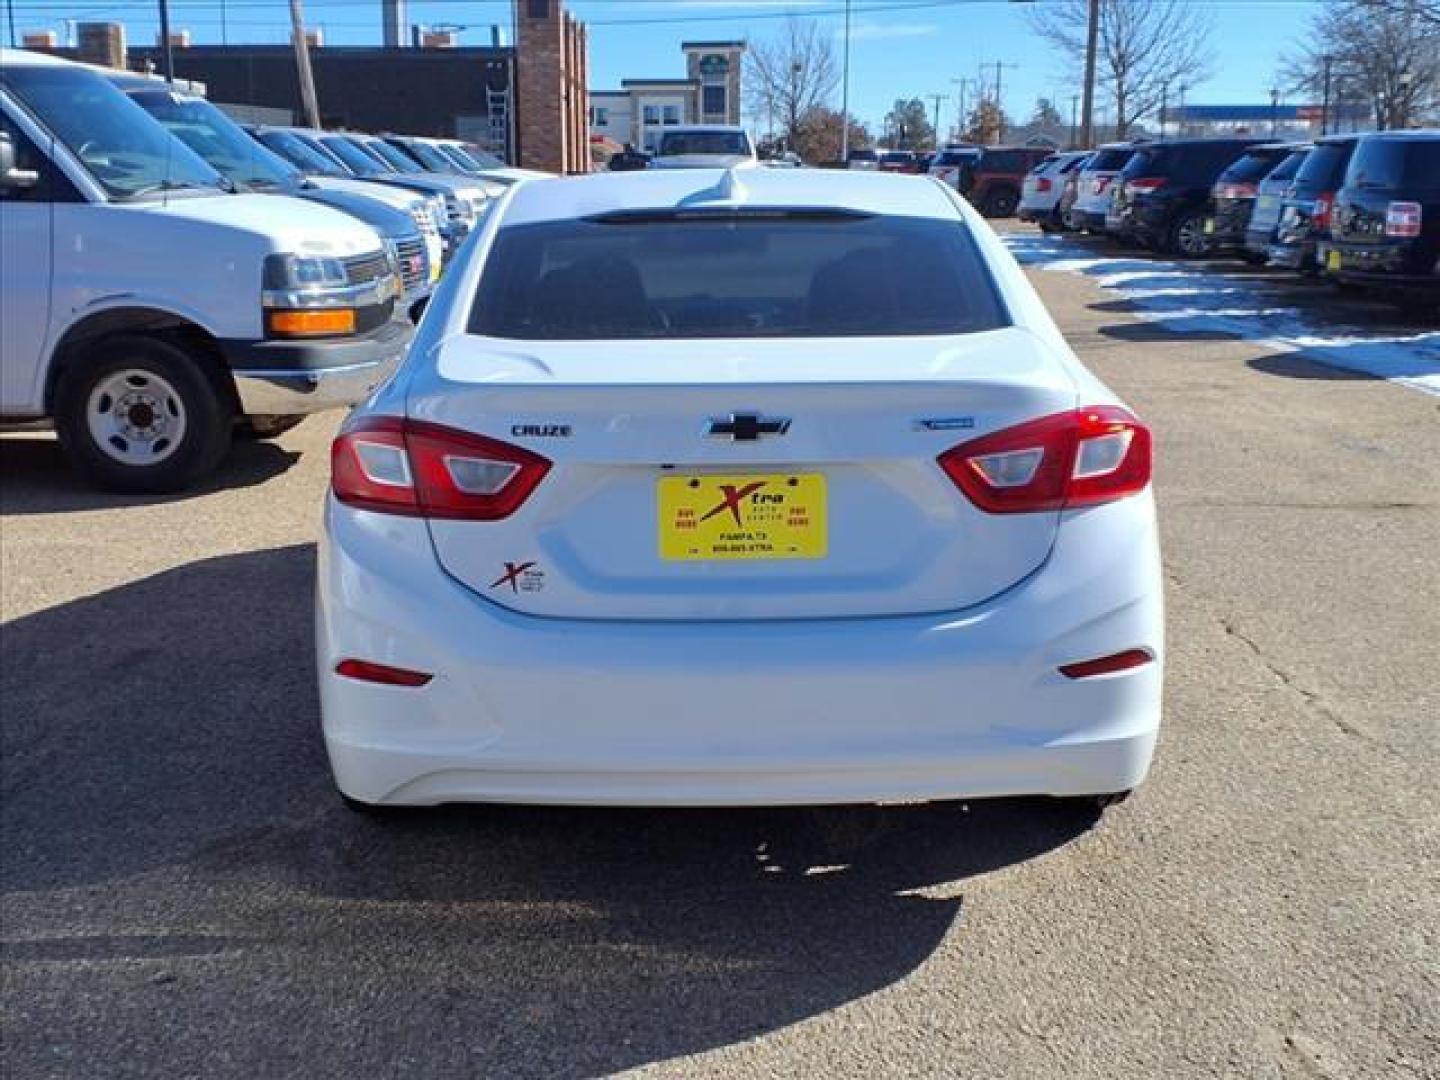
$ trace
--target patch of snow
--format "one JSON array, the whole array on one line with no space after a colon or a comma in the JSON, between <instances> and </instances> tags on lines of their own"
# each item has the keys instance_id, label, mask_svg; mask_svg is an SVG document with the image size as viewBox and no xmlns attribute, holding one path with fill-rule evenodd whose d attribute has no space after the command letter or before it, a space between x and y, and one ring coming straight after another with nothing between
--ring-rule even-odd
<instances>
[{"instance_id":1,"label":"patch of snow","mask_svg":"<svg viewBox=\"0 0 1440 1080\"><path fill-rule=\"evenodd\" d=\"M1020 264L1060 272L1084 274L1133 304L1136 317L1163 325L1178 335L1227 336L1256 341L1270 348L1300 352L1321 364L1383 378L1430 394L1440 395L1440 331L1375 329L1338 322L1335 312L1293 306L1273 282L1218 272L1199 264L1185 264L1169 260L1081 255L1074 246L1046 237L1006 234L1002 237Z\"/></svg>"}]
</instances>

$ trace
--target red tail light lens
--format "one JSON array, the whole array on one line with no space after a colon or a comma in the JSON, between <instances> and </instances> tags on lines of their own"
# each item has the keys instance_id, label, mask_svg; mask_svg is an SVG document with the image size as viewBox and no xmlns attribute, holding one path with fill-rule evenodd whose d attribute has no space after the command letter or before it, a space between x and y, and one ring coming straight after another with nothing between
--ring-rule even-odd
<instances>
[{"instance_id":1,"label":"red tail light lens","mask_svg":"<svg viewBox=\"0 0 1440 1080\"><path fill-rule=\"evenodd\" d=\"M1046 177L1037 178L1036 185L1037 192L1049 192L1052 187L1052 182L1050 178Z\"/></svg>"},{"instance_id":2,"label":"red tail light lens","mask_svg":"<svg viewBox=\"0 0 1440 1080\"><path fill-rule=\"evenodd\" d=\"M1256 197L1257 189L1256 184L1246 183L1224 183L1216 186L1215 194L1217 198L1239 199Z\"/></svg>"},{"instance_id":3,"label":"red tail light lens","mask_svg":"<svg viewBox=\"0 0 1440 1080\"><path fill-rule=\"evenodd\" d=\"M1091 188L1092 194L1098 196L1103 194L1113 178L1105 176L1095 176L1091 182Z\"/></svg>"},{"instance_id":4,"label":"red tail light lens","mask_svg":"<svg viewBox=\"0 0 1440 1080\"><path fill-rule=\"evenodd\" d=\"M1134 495L1149 485L1152 467L1152 434L1131 412L1116 406L1094 406L1047 416L958 445L939 457L938 464L977 507L991 513L1023 513L1095 505Z\"/></svg>"},{"instance_id":5,"label":"red tail light lens","mask_svg":"<svg viewBox=\"0 0 1440 1080\"><path fill-rule=\"evenodd\" d=\"M1148 194L1164 186L1168 181L1163 177L1142 177L1126 181L1126 187L1132 192L1143 194Z\"/></svg>"},{"instance_id":6,"label":"red tail light lens","mask_svg":"<svg viewBox=\"0 0 1440 1080\"><path fill-rule=\"evenodd\" d=\"M1328 230L1330 226L1330 218L1333 205L1333 193L1319 195L1312 203L1311 215L1312 227L1318 230Z\"/></svg>"},{"instance_id":7,"label":"red tail light lens","mask_svg":"<svg viewBox=\"0 0 1440 1080\"><path fill-rule=\"evenodd\" d=\"M1414 202L1391 201L1387 208L1385 231L1385 236L1401 238L1415 238L1421 235L1423 209L1421 204Z\"/></svg>"},{"instance_id":8,"label":"red tail light lens","mask_svg":"<svg viewBox=\"0 0 1440 1080\"><path fill-rule=\"evenodd\" d=\"M466 520L500 520L518 510L548 472L551 462L527 450L487 437L425 422L393 417L370 417L342 430L332 445L332 490L339 501L359 508L406 516Z\"/></svg>"}]
</instances>

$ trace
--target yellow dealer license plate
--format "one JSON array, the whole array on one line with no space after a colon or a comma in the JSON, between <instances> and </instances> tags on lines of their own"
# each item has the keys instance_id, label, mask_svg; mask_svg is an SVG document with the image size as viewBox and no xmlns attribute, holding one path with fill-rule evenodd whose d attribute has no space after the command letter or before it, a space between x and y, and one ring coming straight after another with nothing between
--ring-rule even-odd
<instances>
[{"instance_id":1,"label":"yellow dealer license plate","mask_svg":"<svg viewBox=\"0 0 1440 1080\"><path fill-rule=\"evenodd\" d=\"M1328 253L1327 258L1327 269L1333 272L1342 270L1342 257L1341 252L1335 249L1331 249Z\"/></svg>"},{"instance_id":2,"label":"yellow dealer license plate","mask_svg":"<svg viewBox=\"0 0 1440 1080\"><path fill-rule=\"evenodd\" d=\"M826 478L816 473L732 475L671 475L658 480L659 552L663 560L822 559L827 553Z\"/></svg>"}]
</instances>

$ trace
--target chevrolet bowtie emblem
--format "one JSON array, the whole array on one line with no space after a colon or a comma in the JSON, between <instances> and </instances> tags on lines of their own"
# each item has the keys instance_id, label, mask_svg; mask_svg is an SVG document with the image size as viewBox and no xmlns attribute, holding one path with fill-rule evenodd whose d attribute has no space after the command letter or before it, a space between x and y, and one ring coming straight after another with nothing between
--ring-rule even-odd
<instances>
[{"instance_id":1,"label":"chevrolet bowtie emblem","mask_svg":"<svg viewBox=\"0 0 1440 1080\"><path fill-rule=\"evenodd\" d=\"M707 432L711 437L730 438L735 441L755 441L768 436L779 436L787 433L791 422L788 418L763 417L754 413L735 413L726 418L712 418L708 423Z\"/></svg>"}]
</instances>

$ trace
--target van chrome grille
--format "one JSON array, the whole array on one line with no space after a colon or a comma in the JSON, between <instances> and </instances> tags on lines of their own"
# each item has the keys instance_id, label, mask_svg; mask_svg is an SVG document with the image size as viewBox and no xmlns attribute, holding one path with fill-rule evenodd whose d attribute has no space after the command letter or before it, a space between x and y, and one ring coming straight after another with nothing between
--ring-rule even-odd
<instances>
[{"instance_id":1,"label":"van chrome grille","mask_svg":"<svg viewBox=\"0 0 1440 1080\"><path fill-rule=\"evenodd\" d=\"M426 280L426 271L425 246L422 239L398 241L396 248L403 288L407 292L424 284Z\"/></svg>"},{"instance_id":2,"label":"van chrome grille","mask_svg":"<svg viewBox=\"0 0 1440 1080\"><path fill-rule=\"evenodd\" d=\"M386 256L382 251L343 259L347 281L351 285L363 284L375 281L387 275L389 268Z\"/></svg>"}]
</instances>

